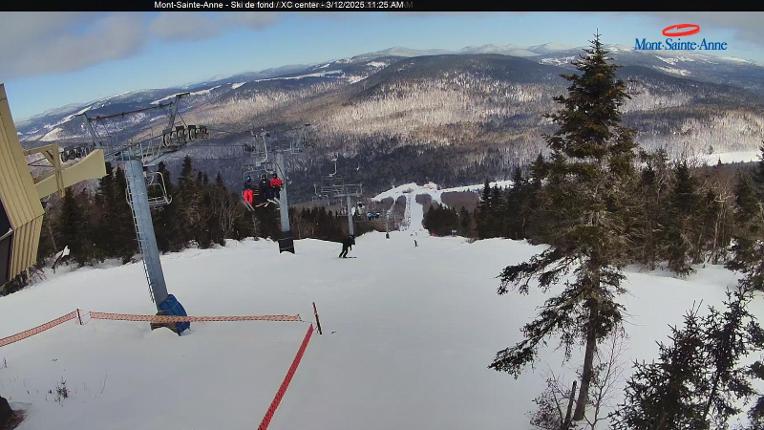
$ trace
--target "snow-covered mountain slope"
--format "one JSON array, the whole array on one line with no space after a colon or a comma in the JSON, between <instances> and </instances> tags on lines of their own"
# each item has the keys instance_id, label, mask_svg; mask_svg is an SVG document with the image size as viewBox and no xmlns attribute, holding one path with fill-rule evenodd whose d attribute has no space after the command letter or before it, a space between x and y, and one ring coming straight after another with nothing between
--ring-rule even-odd
<instances>
[{"instance_id":1,"label":"snow-covered mountain slope","mask_svg":"<svg viewBox=\"0 0 764 430\"><path fill-rule=\"evenodd\" d=\"M387 198L395 200L401 196L410 194L415 195L427 195L431 197L433 201L442 204L442 193L453 192L478 191L483 190L484 184L476 184L445 188L441 188L436 184L431 182L421 185L414 183L409 183L396 186L373 197L373 201L381 201ZM498 186L500 188L505 188L511 186L512 181L508 180L494 181L489 183L490 187Z\"/></svg>"},{"instance_id":2,"label":"snow-covered mountain slope","mask_svg":"<svg viewBox=\"0 0 764 430\"><path fill-rule=\"evenodd\" d=\"M388 241L382 232L360 236L350 254L358 259L338 260L339 244L313 240L296 240L296 254L278 254L275 242L263 241L229 242L227 247L207 250L192 249L162 256L168 286L192 315L300 312L305 320L312 315L311 302L316 301L325 335L314 337L272 423L271 429L334 429L338 430L408 428L443 429L529 429L527 414L550 369L570 381L582 353L574 350L574 362L561 367L562 353L552 347L541 351L542 361L517 379L486 368L497 351L519 340L521 327L546 297L533 289L531 295L496 296L497 275L505 265L520 262L541 249L523 242L497 239L469 243L463 238L418 236L418 247L413 246L409 232L392 232ZM179 337L162 330L151 332L145 323L91 321L83 327L71 322L0 350L0 391L28 414L20 429L76 428L81 430L183 428L252 429L259 423L305 332L306 324L257 322L192 324L191 332ZM140 263L123 266L88 268L52 275L48 280L0 299L1 337L31 327L76 308L121 312L150 313L155 309L149 300ZM651 359L656 353L655 340L665 340L669 324L680 323L682 313L701 300L704 305L718 305L737 276L721 267L710 266L680 281L662 273L631 270L625 282L628 292L619 299L627 307L626 329L629 335L622 361L627 370L633 360ZM57 403L54 389L64 378L70 396ZM764 300L756 298L751 310L764 318Z\"/></svg>"},{"instance_id":3,"label":"snow-covered mountain slope","mask_svg":"<svg viewBox=\"0 0 764 430\"><path fill-rule=\"evenodd\" d=\"M295 186L293 198L304 201L311 197L314 184L332 168L328 155L336 153L349 160L339 173L364 184L365 189L375 193L384 190L390 182L435 182L450 186L479 182L485 178L507 178L514 167L532 162L540 151L545 151L544 134L554 133L554 127L544 115L558 108L552 97L565 93L567 85L559 75L572 72L570 62L583 51L550 44L522 48L502 44L470 47L451 52L394 49L318 63L236 75L180 87L131 92L50 112L19 124L19 133L26 146L55 141L65 147L91 142L79 113L86 111L91 118L164 102L181 92L191 93L181 103L178 122L208 125L212 132L208 144L187 147L167 157L166 164L176 174L185 155L192 155L196 167L213 177L220 171L228 187L241 185L240 165L231 166L251 156L242 149L252 144L252 125L271 131L291 129L298 124L312 123L310 131L304 131L305 158L295 172L306 186ZM624 124L637 130L636 141L645 149L665 148L672 157L706 153L753 151L760 145L764 116L764 67L750 62L699 53L636 52L629 48L610 47L620 78L626 80L631 97L623 106ZM113 118L97 128L103 137L115 143L141 139L161 132L167 118L162 108L123 118Z\"/></svg>"}]
</instances>

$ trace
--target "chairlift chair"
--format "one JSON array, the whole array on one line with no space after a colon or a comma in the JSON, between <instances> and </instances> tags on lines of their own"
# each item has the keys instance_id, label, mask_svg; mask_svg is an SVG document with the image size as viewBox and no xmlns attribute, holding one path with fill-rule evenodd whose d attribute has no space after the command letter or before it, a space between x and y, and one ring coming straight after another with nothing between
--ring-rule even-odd
<instances>
[{"instance_id":1,"label":"chairlift chair","mask_svg":"<svg viewBox=\"0 0 764 430\"><path fill-rule=\"evenodd\" d=\"M242 167L242 181L246 181L248 177L252 180L253 186L253 203L254 203L257 198L260 194L259 187L259 181L262 175L266 173L266 178L269 178L268 174L273 171L274 167L272 163L261 163L258 165L247 165ZM266 201L259 204L251 204L245 200L242 194L242 200L248 210L253 211L257 208L266 207L270 202Z\"/></svg>"},{"instance_id":2,"label":"chairlift chair","mask_svg":"<svg viewBox=\"0 0 764 430\"><path fill-rule=\"evenodd\" d=\"M189 125L188 124L187 129L188 140L191 141L195 140L197 137L197 129L196 125Z\"/></svg>"},{"instance_id":3,"label":"chairlift chair","mask_svg":"<svg viewBox=\"0 0 764 430\"><path fill-rule=\"evenodd\" d=\"M176 126L175 131L175 137L177 144L181 144L186 143L188 139L187 140L186 128L183 126Z\"/></svg>"},{"instance_id":4,"label":"chairlift chair","mask_svg":"<svg viewBox=\"0 0 764 430\"><path fill-rule=\"evenodd\" d=\"M163 174L157 171L157 172L146 173L146 183L148 195L149 208L155 208L168 205L172 202L172 196L168 195L165 180Z\"/></svg>"},{"instance_id":5,"label":"chairlift chair","mask_svg":"<svg viewBox=\"0 0 764 430\"><path fill-rule=\"evenodd\" d=\"M168 129L163 132L162 138L163 147L164 146L173 150L178 148L181 143L178 138L178 134L176 130Z\"/></svg>"},{"instance_id":6,"label":"chairlift chair","mask_svg":"<svg viewBox=\"0 0 764 430\"><path fill-rule=\"evenodd\" d=\"M172 198L168 193L164 177L161 172L155 171L157 172L144 172L144 177L146 185L148 198L147 199L149 207L152 209L171 204ZM131 197L129 187L126 190L126 198L128 205L132 206Z\"/></svg>"}]
</instances>

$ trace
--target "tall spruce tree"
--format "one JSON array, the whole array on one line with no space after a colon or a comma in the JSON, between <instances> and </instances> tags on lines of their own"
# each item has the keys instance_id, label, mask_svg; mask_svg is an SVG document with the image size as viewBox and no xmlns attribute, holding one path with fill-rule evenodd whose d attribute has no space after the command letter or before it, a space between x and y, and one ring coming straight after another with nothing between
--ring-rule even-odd
<instances>
[{"instance_id":1,"label":"tall spruce tree","mask_svg":"<svg viewBox=\"0 0 764 430\"><path fill-rule=\"evenodd\" d=\"M760 395L750 410L748 414L750 422L746 430L759 430L764 428L764 395ZM764 363L760 360L751 365L751 376L764 382Z\"/></svg>"},{"instance_id":2,"label":"tall spruce tree","mask_svg":"<svg viewBox=\"0 0 764 430\"><path fill-rule=\"evenodd\" d=\"M491 237L506 237L507 235L506 217L507 209L506 200L502 191L496 183L491 189L491 198L490 196L491 206L490 210L492 222L492 229Z\"/></svg>"},{"instance_id":3,"label":"tall spruce tree","mask_svg":"<svg viewBox=\"0 0 764 430\"><path fill-rule=\"evenodd\" d=\"M95 210L97 215L93 229L95 242L99 250L100 257L114 257L117 255L114 238L113 239L112 230L114 226L114 202L116 201L115 192L116 187L114 176L114 171L111 163L106 162L106 175L99 180L99 186L96 192L94 199Z\"/></svg>"},{"instance_id":4,"label":"tall spruce tree","mask_svg":"<svg viewBox=\"0 0 764 430\"><path fill-rule=\"evenodd\" d=\"M183 246L181 223L178 207L180 203L177 198L175 185L173 184L172 177L164 162L160 162L157 167L157 171L163 176L165 183L165 188L168 195L172 198L172 202L159 208L152 214L154 223L158 247L162 252L177 251L181 250Z\"/></svg>"},{"instance_id":5,"label":"tall spruce tree","mask_svg":"<svg viewBox=\"0 0 764 430\"><path fill-rule=\"evenodd\" d=\"M708 315L700 317L696 308L686 314L683 329L672 328L669 345L659 343L659 359L651 363L635 363L635 373L627 383L625 400L611 416L614 430L650 430L727 429L730 418L741 412L740 404L755 393L750 377L750 368L742 363L748 355L764 346L764 334L755 318L747 309L753 295L742 286L734 292L728 292L723 311L710 307Z\"/></svg>"},{"instance_id":6,"label":"tall spruce tree","mask_svg":"<svg viewBox=\"0 0 764 430\"><path fill-rule=\"evenodd\" d=\"M110 227L112 241L115 252L114 256L121 258L124 264L129 262L137 251L137 242L134 222L132 215L132 210L127 202L126 190L127 188L127 180L123 169L117 168L115 172L114 191L112 195L113 200L109 202L110 211L112 212Z\"/></svg>"},{"instance_id":7,"label":"tall spruce tree","mask_svg":"<svg viewBox=\"0 0 764 430\"><path fill-rule=\"evenodd\" d=\"M459 212L459 234L465 237L471 237L472 231L472 216L468 210L464 207L462 207Z\"/></svg>"},{"instance_id":8,"label":"tall spruce tree","mask_svg":"<svg viewBox=\"0 0 764 430\"><path fill-rule=\"evenodd\" d=\"M179 181L177 197L177 207L181 241L183 247L189 242L196 239L199 223L201 219L199 213L201 194L195 178L191 157L186 156L183 161Z\"/></svg>"},{"instance_id":9,"label":"tall spruce tree","mask_svg":"<svg viewBox=\"0 0 764 430\"><path fill-rule=\"evenodd\" d=\"M611 63L597 33L589 48L574 64L580 74L563 75L570 83L567 96L555 97L562 109L549 116L559 128L555 134L546 138L552 153L548 183L544 188L557 215L549 232L550 247L527 262L506 267L500 276L499 294L505 294L511 285L517 287L520 293L527 293L532 279L537 279L541 289L547 291L558 284L563 291L545 302L537 318L523 326L524 339L513 346L498 352L490 367L516 376L527 366L536 360L538 348L550 337L558 333L568 358L575 343L584 342L585 351L580 385L573 420L584 419L597 344L620 324L622 307L614 299L623 292L621 271L627 246L624 227L634 175L634 131L621 125L620 107L628 97L625 84L615 76L617 66ZM562 283L561 278L571 271L573 278Z\"/></svg>"},{"instance_id":10,"label":"tall spruce tree","mask_svg":"<svg viewBox=\"0 0 764 430\"><path fill-rule=\"evenodd\" d=\"M82 266L89 262L90 258L88 244L87 219L81 202L75 194L72 188L66 188L56 228L60 233L60 238L63 246L68 246L70 251L70 257Z\"/></svg>"},{"instance_id":11,"label":"tall spruce tree","mask_svg":"<svg viewBox=\"0 0 764 430\"><path fill-rule=\"evenodd\" d=\"M764 347L764 335L756 319L748 310L748 306L753 298L752 292L747 290L743 286L733 293L728 292L724 311L719 311L712 307L703 322L704 332L704 342L708 364L706 374L708 378L704 409L704 419L715 428L725 428L729 419L742 411L738 405L738 400L747 399L755 393L749 378L749 369L739 363L751 352Z\"/></svg>"},{"instance_id":12,"label":"tall spruce tree","mask_svg":"<svg viewBox=\"0 0 764 430\"><path fill-rule=\"evenodd\" d=\"M739 176L735 195L735 230L733 244L733 258L725 264L728 269L741 272L745 277L739 281L743 288L755 290L764 291L764 246L764 211L762 211L761 202L753 196L754 193L750 179L745 176Z\"/></svg>"},{"instance_id":13,"label":"tall spruce tree","mask_svg":"<svg viewBox=\"0 0 764 430\"><path fill-rule=\"evenodd\" d=\"M725 264L728 269L740 272L743 276L738 282L740 289L744 291L764 291L764 245L764 216L762 208L762 199L764 195L761 191L764 184L764 146L761 147L762 157L751 180L744 176L739 176L735 192L735 219L736 228L733 244L733 258ZM758 430L764 428L764 394L760 396L749 412L750 424L749 430ZM758 379L764 380L764 362L760 360L750 367L750 375ZM758 196L757 200L751 197L752 191ZM763 342L764 335L760 335L759 341Z\"/></svg>"},{"instance_id":14,"label":"tall spruce tree","mask_svg":"<svg viewBox=\"0 0 764 430\"><path fill-rule=\"evenodd\" d=\"M692 176L685 160L676 164L674 171L675 183L670 195L664 222L665 227L662 247L664 256L668 264L669 269L682 276L686 275L692 271L693 256L696 252L695 241L698 223L699 198L696 181Z\"/></svg>"},{"instance_id":15,"label":"tall spruce tree","mask_svg":"<svg viewBox=\"0 0 764 430\"><path fill-rule=\"evenodd\" d=\"M760 153L759 156L759 160L757 163L756 168L753 174L753 184L760 201L764 201L764 141L762 141L762 144L759 148Z\"/></svg>"},{"instance_id":16,"label":"tall spruce tree","mask_svg":"<svg viewBox=\"0 0 764 430\"><path fill-rule=\"evenodd\" d=\"M498 234L496 211L496 203L494 200L494 192L490 185L490 181L486 178L484 186L476 212L476 225L478 238L483 239L496 237Z\"/></svg>"},{"instance_id":17,"label":"tall spruce tree","mask_svg":"<svg viewBox=\"0 0 764 430\"><path fill-rule=\"evenodd\" d=\"M646 363L635 363L635 371L625 387L625 400L611 416L613 430L700 430L708 428L704 418L706 382L703 372L705 366L703 326L696 308L685 315L683 328L671 327L670 344L659 343L659 357L656 362Z\"/></svg>"},{"instance_id":18,"label":"tall spruce tree","mask_svg":"<svg viewBox=\"0 0 764 430\"><path fill-rule=\"evenodd\" d=\"M526 233L525 229L530 216L528 201L529 186L520 169L516 168L513 174L513 186L506 190L505 197L505 206L501 210L504 223L504 236L514 240L526 238Z\"/></svg>"},{"instance_id":19,"label":"tall spruce tree","mask_svg":"<svg viewBox=\"0 0 764 430\"><path fill-rule=\"evenodd\" d=\"M638 212L631 230L632 241L635 245L633 249L633 259L653 269L659 258L659 252L661 233L663 229L663 217L666 191L671 174L668 164L668 157L664 149L653 153L640 152L640 157L644 165L640 175L639 190L638 194L642 197L639 201Z\"/></svg>"},{"instance_id":20,"label":"tall spruce tree","mask_svg":"<svg viewBox=\"0 0 764 430\"><path fill-rule=\"evenodd\" d=\"M536 159L531 165L529 177L527 181L527 222L524 229L526 238L532 243L544 243L546 233L552 230L547 227L547 222L550 218L547 215L547 208L551 208L542 187L543 184L548 175L549 166L543 155L539 153Z\"/></svg>"}]
</instances>

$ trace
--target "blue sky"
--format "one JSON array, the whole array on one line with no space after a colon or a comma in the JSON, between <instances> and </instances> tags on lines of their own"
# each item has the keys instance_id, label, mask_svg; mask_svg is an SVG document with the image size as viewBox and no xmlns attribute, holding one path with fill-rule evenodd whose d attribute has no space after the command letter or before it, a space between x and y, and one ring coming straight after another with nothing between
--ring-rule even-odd
<instances>
[{"instance_id":1,"label":"blue sky","mask_svg":"<svg viewBox=\"0 0 764 430\"><path fill-rule=\"evenodd\" d=\"M548 43L583 46L597 28L607 42L633 47L636 36L659 40L661 27L680 22L694 22L701 25L704 38L729 42L730 50L723 54L751 59L764 65L764 31L761 27L764 14L700 13L329 13L176 13L44 13L0 13L0 50L4 55L0 70L0 81L5 82L15 119L22 119L55 107L140 89L165 87L203 81L207 79L290 64L309 64L393 47L454 49L483 44L512 44L520 46Z\"/></svg>"}]
</instances>

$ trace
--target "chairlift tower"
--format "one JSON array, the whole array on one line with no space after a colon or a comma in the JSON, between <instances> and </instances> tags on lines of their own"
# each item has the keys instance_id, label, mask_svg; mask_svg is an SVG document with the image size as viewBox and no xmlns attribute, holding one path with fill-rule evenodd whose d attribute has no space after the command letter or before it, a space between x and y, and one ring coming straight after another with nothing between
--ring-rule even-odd
<instances>
[{"instance_id":1,"label":"chairlift tower","mask_svg":"<svg viewBox=\"0 0 764 430\"><path fill-rule=\"evenodd\" d=\"M363 196L363 188L361 183L345 183L343 179L334 175L330 175L323 179L320 188L320 195L330 199L345 200L347 210L348 232L349 236L355 234L352 209L353 209L353 198L357 198ZM335 173L336 175L336 166Z\"/></svg>"},{"instance_id":2,"label":"chairlift tower","mask_svg":"<svg viewBox=\"0 0 764 430\"><path fill-rule=\"evenodd\" d=\"M128 203L131 209L140 254L152 301L156 304L158 312L163 313L169 311L162 305L169 296L161 264L151 213L151 209L171 203L171 198L167 195L164 180L160 172L146 173L146 166L154 164L166 154L177 151L192 141L208 137L207 128L203 126L187 125L175 126L179 101L189 93L176 94L172 101L141 109L92 118L83 113L85 124L95 146L104 150L106 160L123 165L127 184L126 193ZM115 118L121 118L149 110L167 108L170 112L168 124L162 131L161 135L155 136L151 134L140 140L114 145L110 142L104 143L96 131L96 124ZM158 197L149 197L148 186L159 187L162 195ZM104 129L109 134L108 128Z\"/></svg>"}]
</instances>

